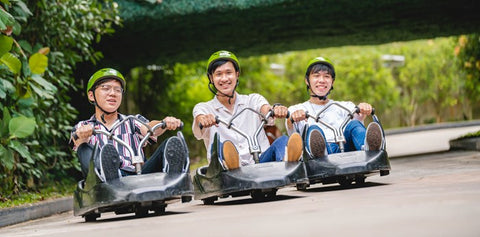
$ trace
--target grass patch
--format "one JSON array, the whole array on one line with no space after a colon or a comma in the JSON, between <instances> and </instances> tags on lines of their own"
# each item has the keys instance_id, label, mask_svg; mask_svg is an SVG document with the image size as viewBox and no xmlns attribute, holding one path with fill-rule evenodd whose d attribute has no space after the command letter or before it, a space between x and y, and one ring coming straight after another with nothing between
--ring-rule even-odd
<instances>
[{"instance_id":1,"label":"grass patch","mask_svg":"<svg viewBox=\"0 0 480 237\"><path fill-rule=\"evenodd\" d=\"M76 182L72 180L70 181L63 181L60 183L56 183L52 184L47 187L40 188L38 191L22 191L21 193L12 195L7 197L0 195L0 208L7 208L23 206L47 200L64 197L72 196L74 191Z\"/></svg>"},{"instance_id":2,"label":"grass patch","mask_svg":"<svg viewBox=\"0 0 480 237\"><path fill-rule=\"evenodd\" d=\"M475 132L469 133L468 133L454 140L466 139L471 138L473 138L480 137L480 131Z\"/></svg>"}]
</instances>

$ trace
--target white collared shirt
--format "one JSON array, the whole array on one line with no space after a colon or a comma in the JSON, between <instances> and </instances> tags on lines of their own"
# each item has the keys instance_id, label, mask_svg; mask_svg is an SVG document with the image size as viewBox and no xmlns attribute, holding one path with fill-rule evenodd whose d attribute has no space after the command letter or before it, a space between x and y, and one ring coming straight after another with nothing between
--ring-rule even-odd
<instances>
[{"instance_id":1,"label":"white collared shirt","mask_svg":"<svg viewBox=\"0 0 480 237\"><path fill-rule=\"evenodd\" d=\"M329 104L335 102L340 104L347 108L351 111L355 108L355 103L348 101L340 101L329 100L327 104L323 105L318 105L307 101L303 103L291 106L288 109L290 113L292 113L298 110L303 110L307 112L311 115L315 116L324 108ZM348 112L336 106L330 106L321 116L321 120L332 126L337 129L341 126L342 123L348 115ZM287 133L290 135L296 131L295 126L297 126L299 133L303 133L304 128L307 123L311 126L315 124L319 126L323 131L325 135L327 142L335 142L335 136L333 131L321 123L317 123L314 119L310 118L306 121L300 121L296 123L292 129L288 129L287 125Z\"/></svg>"},{"instance_id":2,"label":"white collared shirt","mask_svg":"<svg viewBox=\"0 0 480 237\"><path fill-rule=\"evenodd\" d=\"M259 94L254 93L248 95L244 95L236 93L236 98L234 108L232 113L223 105L218 100L216 96L210 101L199 103L193 108L193 115L194 119L199 115L213 114L223 120L228 121L239 112L245 108L250 108L259 112L263 105L269 104L265 98ZM211 149L215 133L220 134L220 141L223 142L229 139L236 147L240 156L240 164L243 165L253 164L254 160L249 151L248 143L247 139L242 136L238 133L222 124L208 128L200 129L198 124L193 124L192 126L193 134L198 140L203 139L207 152L207 157L210 162L211 155ZM236 118L233 123L238 129L246 133L250 136L254 134L261 122L260 116L250 111L245 111ZM262 128L258 138L262 153L269 147L269 142L264 130Z\"/></svg>"}]
</instances>

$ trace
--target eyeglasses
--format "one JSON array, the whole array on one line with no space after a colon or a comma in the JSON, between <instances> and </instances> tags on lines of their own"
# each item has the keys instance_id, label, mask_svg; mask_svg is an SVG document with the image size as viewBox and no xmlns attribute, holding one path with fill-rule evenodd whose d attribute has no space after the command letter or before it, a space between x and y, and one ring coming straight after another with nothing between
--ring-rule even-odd
<instances>
[{"instance_id":1,"label":"eyeglasses","mask_svg":"<svg viewBox=\"0 0 480 237\"><path fill-rule=\"evenodd\" d=\"M96 88L99 88L103 93L107 93L111 91L113 88L114 93L119 94L123 93L123 88L121 87L109 85L100 85Z\"/></svg>"}]
</instances>

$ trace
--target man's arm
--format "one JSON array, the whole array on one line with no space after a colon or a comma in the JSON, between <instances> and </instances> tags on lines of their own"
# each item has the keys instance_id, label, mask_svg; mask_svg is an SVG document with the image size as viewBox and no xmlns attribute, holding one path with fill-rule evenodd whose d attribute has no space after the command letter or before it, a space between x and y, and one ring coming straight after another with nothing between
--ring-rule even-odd
<instances>
[{"instance_id":1,"label":"man's arm","mask_svg":"<svg viewBox=\"0 0 480 237\"><path fill-rule=\"evenodd\" d=\"M157 137L163 134L165 131L170 130L174 130L181 126L181 120L174 117L168 116L161 120L163 121L156 120L150 121L148 124L151 128L157 124L162 122L162 121L166 124L165 128L160 128L162 127L157 128L151 136L152 137ZM142 135L144 136L148 133L148 128L143 125L141 125L140 130Z\"/></svg>"},{"instance_id":2,"label":"man's arm","mask_svg":"<svg viewBox=\"0 0 480 237\"><path fill-rule=\"evenodd\" d=\"M93 126L90 124L80 124L76 130L72 133L71 138L73 140L75 147L79 147L81 144L89 142L90 138L93 134Z\"/></svg>"},{"instance_id":3,"label":"man's arm","mask_svg":"<svg viewBox=\"0 0 480 237\"><path fill-rule=\"evenodd\" d=\"M363 122L367 115L371 115L371 114L373 110L371 105L367 103L363 102L358 104L358 108L360 109L360 113L359 114L355 114L354 117L355 119L360 121Z\"/></svg>"}]
</instances>

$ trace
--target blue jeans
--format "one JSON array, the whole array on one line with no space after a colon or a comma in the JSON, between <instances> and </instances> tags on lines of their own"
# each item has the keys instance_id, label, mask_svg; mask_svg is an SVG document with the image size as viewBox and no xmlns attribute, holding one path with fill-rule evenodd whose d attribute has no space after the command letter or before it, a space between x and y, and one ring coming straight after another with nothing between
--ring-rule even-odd
<instances>
[{"instance_id":1,"label":"blue jeans","mask_svg":"<svg viewBox=\"0 0 480 237\"><path fill-rule=\"evenodd\" d=\"M287 144L288 140L288 136L284 135L275 140L270 146L268 149L261 153L259 160L260 163L262 163L274 161L283 161L283 159L285 155L285 148ZM220 161L224 160L222 151L223 149L223 143L222 141L219 145L218 155L219 154Z\"/></svg>"},{"instance_id":2,"label":"blue jeans","mask_svg":"<svg viewBox=\"0 0 480 237\"><path fill-rule=\"evenodd\" d=\"M366 129L364 125L360 121L356 120L351 120L347 125L344 130L344 135L346 142L344 147L346 152L350 151L361 150L364 144L365 140ZM308 128L307 133L305 144L306 148L310 151L308 139L311 131L315 130L319 130L326 141L325 136L323 131L318 125L313 125ZM327 142L326 146L328 154L337 153L341 152L339 147L337 143Z\"/></svg>"},{"instance_id":3,"label":"blue jeans","mask_svg":"<svg viewBox=\"0 0 480 237\"><path fill-rule=\"evenodd\" d=\"M263 152L260 156L259 162L262 163L274 161L283 161L283 159L285 155L285 147L287 146L288 140L288 136L284 135L282 136L277 138L270 146L267 150Z\"/></svg>"}]
</instances>

